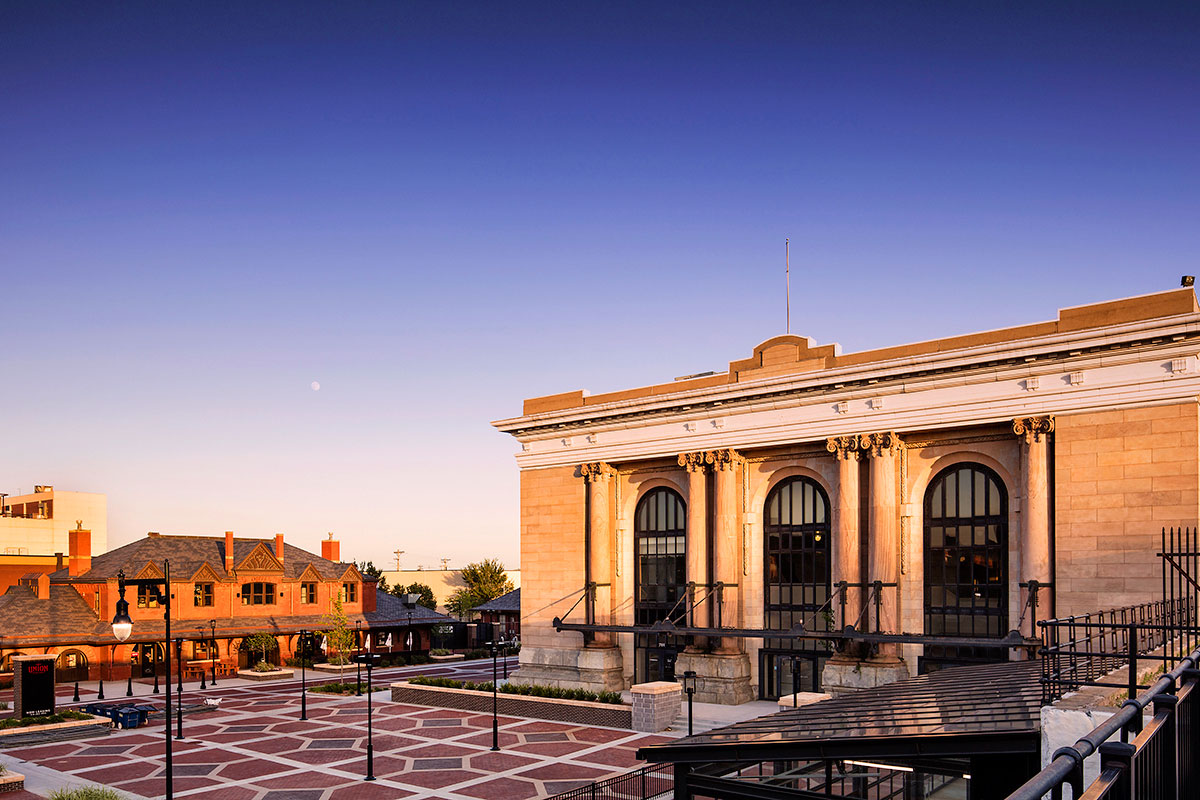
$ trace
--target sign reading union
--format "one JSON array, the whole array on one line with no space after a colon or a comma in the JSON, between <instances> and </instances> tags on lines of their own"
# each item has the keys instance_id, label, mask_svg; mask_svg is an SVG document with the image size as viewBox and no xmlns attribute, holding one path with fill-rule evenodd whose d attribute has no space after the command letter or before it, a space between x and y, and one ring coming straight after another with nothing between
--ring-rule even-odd
<instances>
[{"instance_id":1,"label":"sign reading union","mask_svg":"<svg viewBox=\"0 0 1200 800\"><path fill-rule=\"evenodd\" d=\"M13 661L18 665L19 675L14 682L14 687L19 693L17 708L22 716L41 716L54 714L55 709L54 658L42 658L26 660L18 658Z\"/></svg>"}]
</instances>

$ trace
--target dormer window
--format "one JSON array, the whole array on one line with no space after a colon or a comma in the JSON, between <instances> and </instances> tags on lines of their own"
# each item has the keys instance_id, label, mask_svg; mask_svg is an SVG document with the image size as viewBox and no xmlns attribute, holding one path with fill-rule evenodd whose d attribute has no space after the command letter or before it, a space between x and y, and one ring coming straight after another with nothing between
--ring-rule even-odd
<instances>
[{"instance_id":1,"label":"dormer window","mask_svg":"<svg viewBox=\"0 0 1200 800\"><path fill-rule=\"evenodd\" d=\"M137 608L158 608L157 591L151 587L139 585L137 588Z\"/></svg>"},{"instance_id":2,"label":"dormer window","mask_svg":"<svg viewBox=\"0 0 1200 800\"><path fill-rule=\"evenodd\" d=\"M341 595L340 599L344 602L349 603L355 603L358 599L358 584L355 582L344 582L342 585Z\"/></svg>"}]
</instances>

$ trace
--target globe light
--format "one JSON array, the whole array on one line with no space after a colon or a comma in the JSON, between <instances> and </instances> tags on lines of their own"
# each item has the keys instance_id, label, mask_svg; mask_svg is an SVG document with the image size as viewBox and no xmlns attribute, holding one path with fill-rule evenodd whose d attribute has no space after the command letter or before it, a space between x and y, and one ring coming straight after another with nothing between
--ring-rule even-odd
<instances>
[{"instance_id":1,"label":"globe light","mask_svg":"<svg viewBox=\"0 0 1200 800\"><path fill-rule=\"evenodd\" d=\"M112 621L112 627L114 635L118 641L124 642L131 636L133 622L128 613L128 601L121 599L116 603L116 613Z\"/></svg>"}]
</instances>

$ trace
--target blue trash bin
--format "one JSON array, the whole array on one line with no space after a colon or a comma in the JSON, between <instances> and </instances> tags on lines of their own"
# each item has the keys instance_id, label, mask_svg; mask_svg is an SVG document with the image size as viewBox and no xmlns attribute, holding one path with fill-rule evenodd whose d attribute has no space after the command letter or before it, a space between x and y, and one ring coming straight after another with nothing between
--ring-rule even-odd
<instances>
[{"instance_id":1,"label":"blue trash bin","mask_svg":"<svg viewBox=\"0 0 1200 800\"><path fill-rule=\"evenodd\" d=\"M137 728L141 723L141 714L136 710L122 708L116 711L115 720L122 729Z\"/></svg>"}]
</instances>

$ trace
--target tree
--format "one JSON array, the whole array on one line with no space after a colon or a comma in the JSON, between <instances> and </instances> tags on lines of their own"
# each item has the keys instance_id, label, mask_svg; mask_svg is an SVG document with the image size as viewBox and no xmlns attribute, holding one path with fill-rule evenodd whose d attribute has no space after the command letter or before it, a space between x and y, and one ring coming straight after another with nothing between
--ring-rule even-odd
<instances>
[{"instance_id":1,"label":"tree","mask_svg":"<svg viewBox=\"0 0 1200 800\"><path fill-rule=\"evenodd\" d=\"M390 589L389 593L398 597L411 593L420 595L417 604L430 609L436 609L436 599L433 591L431 587L418 581L406 586L398 584Z\"/></svg>"},{"instance_id":2,"label":"tree","mask_svg":"<svg viewBox=\"0 0 1200 800\"><path fill-rule=\"evenodd\" d=\"M334 664L343 664L348 663L348 654L354 647L354 632L350 629L349 622L344 612L340 597L335 596L331 602L331 611L321 617L322 622L330 627L321 633L328 639L329 661Z\"/></svg>"},{"instance_id":3,"label":"tree","mask_svg":"<svg viewBox=\"0 0 1200 800\"><path fill-rule=\"evenodd\" d=\"M360 562L356 561L352 562L358 570L364 577L377 579L378 590L384 592L389 591L387 580L383 575L381 570L374 565L373 561L367 560Z\"/></svg>"},{"instance_id":4,"label":"tree","mask_svg":"<svg viewBox=\"0 0 1200 800\"><path fill-rule=\"evenodd\" d=\"M508 577L502 564L497 559L487 559L469 564L460 571L459 575L466 586L455 591L446 602L447 609L461 618L466 616L477 606L513 590L514 585Z\"/></svg>"},{"instance_id":5,"label":"tree","mask_svg":"<svg viewBox=\"0 0 1200 800\"><path fill-rule=\"evenodd\" d=\"M268 650L273 649L277 646L277 642L274 636L265 632L259 632L244 638L242 645L248 652L261 651L262 657L259 661L266 662Z\"/></svg>"}]
</instances>

